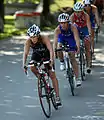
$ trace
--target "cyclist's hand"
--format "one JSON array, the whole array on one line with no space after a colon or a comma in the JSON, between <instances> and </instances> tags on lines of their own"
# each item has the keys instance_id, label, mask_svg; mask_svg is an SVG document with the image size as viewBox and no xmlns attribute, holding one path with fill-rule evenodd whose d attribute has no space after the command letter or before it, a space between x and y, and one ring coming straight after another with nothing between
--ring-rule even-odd
<instances>
[{"instance_id":1,"label":"cyclist's hand","mask_svg":"<svg viewBox=\"0 0 104 120\"><path fill-rule=\"evenodd\" d=\"M24 71L27 76L27 67L28 66L24 65Z\"/></svg>"}]
</instances>

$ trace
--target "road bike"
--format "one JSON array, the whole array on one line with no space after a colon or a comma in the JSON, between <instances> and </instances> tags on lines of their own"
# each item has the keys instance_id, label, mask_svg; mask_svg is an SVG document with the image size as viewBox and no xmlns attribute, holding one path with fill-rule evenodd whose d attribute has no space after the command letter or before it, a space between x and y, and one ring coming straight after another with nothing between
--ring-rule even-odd
<instances>
[{"instance_id":1,"label":"road bike","mask_svg":"<svg viewBox=\"0 0 104 120\"><path fill-rule=\"evenodd\" d=\"M52 86L50 82L49 74L50 64L49 66L50 62L49 60L47 61L43 59L41 59L43 60L39 62L33 61L29 62L28 67L32 66L36 66L37 70L39 71L38 84L38 93L41 106L41 107L43 111L43 112L47 118L50 118L51 114L51 101L53 105L53 106L55 109L56 111L58 108L58 107L56 103L56 94L53 87Z\"/></svg>"},{"instance_id":2,"label":"road bike","mask_svg":"<svg viewBox=\"0 0 104 120\"><path fill-rule=\"evenodd\" d=\"M75 94L74 90L75 88L75 84L74 79L75 81L75 75L73 71L72 65L70 59L69 53L71 52L70 49L69 44L68 46L66 42L63 46L62 44L62 47L57 49L55 49L55 53L56 52L62 51L64 54L65 70L66 70L66 78L69 82L71 90L72 95L74 96Z\"/></svg>"}]
</instances>

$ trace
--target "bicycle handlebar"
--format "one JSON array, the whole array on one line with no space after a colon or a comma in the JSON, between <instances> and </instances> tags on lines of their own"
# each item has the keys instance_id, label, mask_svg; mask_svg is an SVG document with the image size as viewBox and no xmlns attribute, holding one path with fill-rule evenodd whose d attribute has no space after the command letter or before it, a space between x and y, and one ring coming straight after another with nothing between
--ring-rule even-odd
<instances>
[{"instance_id":1,"label":"bicycle handlebar","mask_svg":"<svg viewBox=\"0 0 104 120\"><path fill-rule=\"evenodd\" d=\"M33 60L32 62L31 60L28 64L28 67L32 66L36 66L40 67L42 64L46 65L44 64L49 64L50 62L50 60L45 61L41 60L40 62L37 62Z\"/></svg>"},{"instance_id":2,"label":"bicycle handlebar","mask_svg":"<svg viewBox=\"0 0 104 120\"><path fill-rule=\"evenodd\" d=\"M62 51L68 52L72 52L73 48L75 50L77 50L77 47L70 46L69 48L69 45L65 46L63 46L60 48L55 49L55 52Z\"/></svg>"}]
</instances>

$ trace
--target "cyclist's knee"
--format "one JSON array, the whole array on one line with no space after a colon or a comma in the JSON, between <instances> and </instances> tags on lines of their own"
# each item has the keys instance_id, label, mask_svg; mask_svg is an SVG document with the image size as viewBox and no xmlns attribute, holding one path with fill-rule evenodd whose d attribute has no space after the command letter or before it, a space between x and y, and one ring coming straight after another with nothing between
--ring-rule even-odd
<instances>
[{"instance_id":1,"label":"cyclist's knee","mask_svg":"<svg viewBox=\"0 0 104 120\"><path fill-rule=\"evenodd\" d=\"M30 68L33 73L37 73L35 72L37 71L35 66L31 66Z\"/></svg>"},{"instance_id":2,"label":"cyclist's knee","mask_svg":"<svg viewBox=\"0 0 104 120\"><path fill-rule=\"evenodd\" d=\"M75 54L73 53L70 54L70 59L72 63L76 61Z\"/></svg>"},{"instance_id":3,"label":"cyclist's knee","mask_svg":"<svg viewBox=\"0 0 104 120\"><path fill-rule=\"evenodd\" d=\"M57 78L56 77L55 72L50 71L49 75L51 76L49 77L53 80Z\"/></svg>"},{"instance_id":4,"label":"cyclist's knee","mask_svg":"<svg viewBox=\"0 0 104 120\"><path fill-rule=\"evenodd\" d=\"M89 47L90 45L91 40L90 37L85 37L84 39L85 47Z\"/></svg>"}]
</instances>

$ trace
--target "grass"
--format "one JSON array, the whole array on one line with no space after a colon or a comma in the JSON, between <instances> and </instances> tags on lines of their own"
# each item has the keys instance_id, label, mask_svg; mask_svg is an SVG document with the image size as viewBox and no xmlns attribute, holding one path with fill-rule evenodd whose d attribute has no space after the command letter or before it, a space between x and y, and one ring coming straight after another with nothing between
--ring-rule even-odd
<instances>
[{"instance_id":1,"label":"grass","mask_svg":"<svg viewBox=\"0 0 104 120\"><path fill-rule=\"evenodd\" d=\"M18 35L25 34L26 33L26 29L22 29L22 30L15 28L15 23L14 16L7 15L6 17L5 15L5 20L4 29L4 33L0 33L0 40L5 38L10 37L14 35Z\"/></svg>"},{"instance_id":2,"label":"grass","mask_svg":"<svg viewBox=\"0 0 104 120\"><path fill-rule=\"evenodd\" d=\"M15 21L14 16L8 15L6 16L5 17L5 22L4 29L4 33L0 33L0 40L5 38L10 37L14 35L17 35L26 34L26 29L19 29L15 28ZM73 6L73 0L55 0L55 3L50 6L50 11L53 13L60 9L62 7L68 7L66 6L71 7ZM50 26L52 27L45 27L41 29L43 30L51 30L55 28L55 26ZM82 0L77 0L80 1Z\"/></svg>"}]
</instances>

